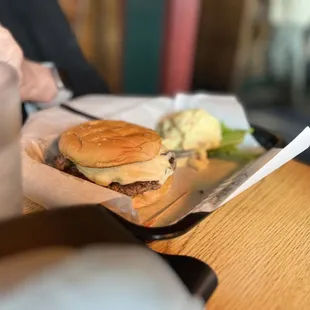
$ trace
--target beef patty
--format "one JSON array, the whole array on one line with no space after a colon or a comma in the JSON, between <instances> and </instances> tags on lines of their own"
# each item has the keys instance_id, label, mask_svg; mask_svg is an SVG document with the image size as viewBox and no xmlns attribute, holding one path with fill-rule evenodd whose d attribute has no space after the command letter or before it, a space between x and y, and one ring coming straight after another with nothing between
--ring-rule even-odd
<instances>
[{"instance_id":1,"label":"beef patty","mask_svg":"<svg viewBox=\"0 0 310 310\"><path fill-rule=\"evenodd\" d=\"M137 182L125 185L122 185L116 182L111 183L107 188L132 197L150 190L155 190L159 189L162 185L157 181L145 181L143 182ZM76 167L72 162L60 155L56 158L55 162L55 166L57 169L90 182L93 182L87 178L81 173L80 173ZM175 166L175 162L174 157L171 161L172 167Z\"/></svg>"},{"instance_id":2,"label":"beef patty","mask_svg":"<svg viewBox=\"0 0 310 310\"><path fill-rule=\"evenodd\" d=\"M125 185L121 185L121 184L115 182L110 184L108 187L110 189L132 197L150 190L156 190L160 188L161 186L158 181L145 181L143 182L137 182Z\"/></svg>"}]
</instances>

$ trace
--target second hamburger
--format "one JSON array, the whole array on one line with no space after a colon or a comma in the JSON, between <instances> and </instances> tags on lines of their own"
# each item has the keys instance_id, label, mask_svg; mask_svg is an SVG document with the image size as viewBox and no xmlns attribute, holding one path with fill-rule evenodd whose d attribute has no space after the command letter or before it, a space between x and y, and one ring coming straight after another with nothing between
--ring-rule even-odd
<instances>
[{"instance_id":1,"label":"second hamburger","mask_svg":"<svg viewBox=\"0 0 310 310\"><path fill-rule=\"evenodd\" d=\"M59 141L59 149L62 155L58 160L57 167L64 171L89 180L97 184L129 196L133 198L134 207L138 208L152 204L163 196L170 189L172 181L172 176L176 167L174 154L164 150L160 137L155 131L136 125L122 121L104 120L87 122L72 128L62 134Z\"/></svg>"}]
</instances>

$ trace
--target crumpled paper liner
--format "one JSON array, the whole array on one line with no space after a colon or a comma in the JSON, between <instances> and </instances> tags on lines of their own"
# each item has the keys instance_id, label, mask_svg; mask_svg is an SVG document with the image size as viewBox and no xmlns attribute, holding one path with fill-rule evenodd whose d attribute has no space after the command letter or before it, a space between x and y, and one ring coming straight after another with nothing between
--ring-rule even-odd
<instances>
[{"instance_id":1,"label":"crumpled paper liner","mask_svg":"<svg viewBox=\"0 0 310 310\"><path fill-rule=\"evenodd\" d=\"M33 114L23 129L22 139L23 183L25 196L48 209L73 205L84 204L101 203L115 212L132 221L144 224L157 226L168 225L177 221L191 212L200 211L206 211L211 212L251 186L299 154L310 146L310 131L308 127L291 143L285 149L272 149L266 152L256 160L250 163L242 164L230 161L212 160L207 170L199 173L192 169L186 168L177 169L174 178L173 186L170 193L154 205L143 208L137 212L133 209L131 198L84 180L79 179L62 172L48 165L49 158L57 154L57 148L53 143L64 130L81 122L88 121L84 117L75 115L58 107ZM73 108L101 118L124 120L154 129L160 118L168 113L190 108L203 108L232 128L245 129L250 128L246 115L242 107L234 97L228 96L214 96L206 94L188 95L181 94L172 99L164 97L154 98L121 97L113 96L86 96L68 103ZM248 135L240 147L249 150L263 150L252 136Z\"/></svg>"}]
</instances>

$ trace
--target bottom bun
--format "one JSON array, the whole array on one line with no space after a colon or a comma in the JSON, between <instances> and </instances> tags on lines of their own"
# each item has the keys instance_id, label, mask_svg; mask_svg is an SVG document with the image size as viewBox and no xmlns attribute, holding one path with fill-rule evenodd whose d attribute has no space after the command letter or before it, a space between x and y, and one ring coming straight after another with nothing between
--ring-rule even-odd
<instances>
[{"instance_id":1,"label":"bottom bun","mask_svg":"<svg viewBox=\"0 0 310 310\"><path fill-rule=\"evenodd\" d=\"M157 190L153 190L144 192L143 194L139 194L135 196L132 198L133 204L134 209L139 209L153 204L157 201L163 197L168 193L172 186L173 177L171 176L170 176L163 185L162 187Z\"/></svg>"}]
</instances>

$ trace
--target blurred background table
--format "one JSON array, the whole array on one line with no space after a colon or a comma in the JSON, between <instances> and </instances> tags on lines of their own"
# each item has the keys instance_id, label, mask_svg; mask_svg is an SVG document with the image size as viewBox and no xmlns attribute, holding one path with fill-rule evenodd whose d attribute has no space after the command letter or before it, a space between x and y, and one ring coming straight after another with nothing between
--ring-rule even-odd
<instances>
[{"instance_id":1,"label":"blurred background table","mask_svg":"<svg viewBox=\"0 0 310 310\"><path fill-rule=\"evenodd\" d=\"M310 167L296 162L292 161L215 212L198 226L182 237L166 241L154 242L151 246L155 251L167 253L193 256L209 264L215 271L219 278L219 286L208 304L208 310L223 309L235 310L276 309L310 309L310 197L309 193ZM25 198L24 209L25 213L40 211L44 209Z\"/></svg>"}]
</instances>

